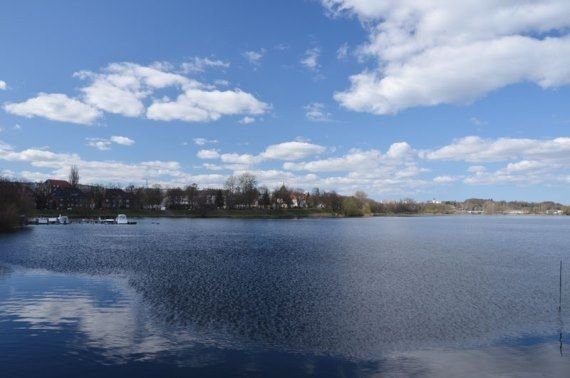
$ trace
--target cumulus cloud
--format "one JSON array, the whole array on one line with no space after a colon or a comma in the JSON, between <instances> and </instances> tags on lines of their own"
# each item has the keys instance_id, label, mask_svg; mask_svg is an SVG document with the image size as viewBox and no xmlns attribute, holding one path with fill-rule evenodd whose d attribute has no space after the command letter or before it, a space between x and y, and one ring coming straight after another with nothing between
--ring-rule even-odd
<instances>
[{"instance_id":1,"label":"cumulus cloud","mask_svg":"<svg viewBox=\"0 0 570 378\"><path fill-rule=\"evenodd\" d=\"M225 153L220 155L221 161L225 163L230 164L242 166L248 166L257 164L265 160L259 155L250 154L246 153L242 154L236 153Z\"/></svg>"},{"instance_id":2,"label":"cumulus cloud","mask_svg":"<svg viewBox=\"0 0 570 378\"><path fill-rule=\"evenodd\" d=\"M474 185L487 185L511 183L525 185L557 181L561 174L570 170L570 138L564 137L549 139L509 138L486 139L475 136L468 136L454 141L450 144L431 151L423 151L422 155L425 159L435 161L459 161L479 164L470 166L466 170L468 174L464 179L464 183ZM506 164L498 169L482 165L486 163L501 163Z\"/></svg>"},{"instance_id":3,"label":"cumulus cloud","mask_svg":"<svg viewBox=\"0 0 570 378\"><path fill-rule=\"evenodd\" d=\"M440 184L445 184L454 182L458 179L456 178L448 175L444 175L442 176L438 176L433 179L434 182Z\"/></svg>"},{"instance_id":4,"label":"cumulus cloud","mask_svg":"<svg viewBox=\"0 0 570 378\"><path fill-rule=\"evenodd\" d=\"M206 150L202 150L198 151L197 156L198 158L203 159L217 159L221 156L220 155L217 150L211 149L204 149Z\"/></svg>"},{"instance_id":5,"label":"cumulus cloud","mask_svg":"<svg viewBox=\"0 0 570 378\"><path fill-rule=\"evenodd\" d=\"M126 146L130 146L134 144L136 142L135 141L127 137L121 136L113 136L110 138L111 142L121 145Z\"/></svg>"},{"instance_id":6,"label":"cumulus cloud","mask_svg":"<svg viewBox=\"0 0 570 378\"><path fill-rule=\"evenodd\" d=\"M219 159L224 165L225 169L238 170L249 169L253 166L271 160L290 161L294 161L317 155L326 152L326 147L303 141L291 141L267 146L265 150L258 154L220 153L216 150L202 150L198 152L197 156L202 159Z\"/></svg>"},{"instance_id":7,"label":"cumulus cloud","mask_svg":"<svg viewBox=\"0 0 570 378\"><path fill-rule=\"evenodd\" d=\"M393 114L410 107L469 103L493 91L509 85L524 82L533 82L543 88L553 88L570 83L570 38L567 33L570 22L570 3L562 0L527 2L499 2L488 0L473 2L440 1L435 4L410 0L398 1L322 0L323 5L334 15L353 14L369 27L369 41L357 50L361 59L372 58L378 62L377 66L350 77L351 86L348 90L336 93L334 97L343 106L349 109L377 114Z\"/></svg>"},{"instance_id":8,"label":"cumulus cloud","mask_svg":"<svg viewBox=\"0 0 570 378\"><path fill-rule=\"evenodd\" d=\"M263 58L265 54L265 49L260 49L262 50L255 51L251 50L249 51L245 51L242 55L248 62L254 65L258 65L261 63L261 59Z\"/></svg>"},{"instance_id":9,"label":"cumulus cloud","mask_svg":"<svg viewBox=\"0 0 570 378\"><path fill-rule=\"evenodd\" d=\"M135 141L127 137L121 136L113 136L109 139L97 138L87 138L86 140L88 141L87 145L91 147L96 148L103 151L110 149L112 144L117 144L125 146L129 146L134 145Z\"/></svg>"},{"instance_id":10,"label":"cumulus cloud","mask_svg":"<svg viewBox=\"0 0 570 378\"><path fill-rule=\"evenodd\" d=\"M244 117L238 121L241 124L250 124L255 122L255 118L250 116L246 116Z\"/></svg>"},{"instance_id":11,"label":"cumulus cloud","mask_svg":"<svg viewBox=\"0 0 570 378\"><path fill-rule=\"evenodd\" d=\"M213 144L218 143L218 140L210 140L203 138L194 138L193 140L196 145L201 146L208 144Z\"/></svg>"},{"instance_id":12,"label":"cumulus cloud","mask_svg":"<svg viewBox=\"0 0 570 378\"><path fill-rule=\"evenodd\" d=\"M305 105L304 107L305 113L306 118L311 121L320 122L325 122L330 120L331 114L327 112L324 104L316 102Z\"/></svg>"},{"instance_id":13,"label":"cumulus cloud","mask_svg":"<svg viewBox=\"0 0 570 378\"><path fill-rule=\"evenodd\" d=\"M130 117L140 117L145 116L150 119L167 121L176 120L191 122L201 122L214 121L225 115L256 115L264 113L270 106L252 95L239 89L221 91L210 85L204 84L174 72L168 64L155 64L147 66L126 62L110 64L97 72L87 71L76 72L74 76L88 83L80 89L81 95L77 98L71 98L64 94L49 94L41 93L36 97L21 103L6 104L4 108L9 112L18 115L29 117L37 116L55 120L85 124L90 124L105 112ZM153 99L148 109L145 103L157 90L172 88L180 93L175 101L167 98ZM201 65L218 65L223 64L213 60L200 60Z\"/></svg>"},{"instance_id":14,"label":"cumulus cloud","mask_svg":"<svg viewBox=\"0 0 570 378\"><path fill-rule=\"evenodd\" d=\"M5 81L1 80L0 81L0 90L6 90L7 88L7 83Z\"/></svg>"},{"instance_id":15,"label":"cumulus cloud","mask_svg":"<svg viewBox=\"0 0 570 378\"><path fill-rule=\"evenodd\" d=\"M372 176L382 173L390 172L396 175L403 176L416 173L414 160L416 159L416 152L405 142L393 143L385 154L380 151L375 149L367 150L362 150L354 149L343 156L296 163L288 162L283 165L285 169L294 171L303 170L313 172L357 172Z\"/></svg>"},{"instance_id":16,"label":"cumulus cloud","mask_svg":"<svg viewBox=\"0 0 570 378\"><path fill-rule=\"evenodd\" d=\"M35 97L20 103L9 103L4 105L4 109L9 113L29 118L37 117L41 117L56 121L67 122L87 125L91 124L101 116L101 112L93 107L78 100L69 97L64 94L52 94L40 93Z\"/></svg>"},{"instance_id":17,"label":"cumulus cloud","mask_svg":"<svg viewBox=\"0 0 570 378\"><path fill-rule=\"evenodd\" d=\"M287 160L285 161L299 160L311 156L320 154L325 152L326 148L322 146L306 142L296 141L292 141L268 146L261 156L268 159Z\"/></svg>"},{"instance_id":18,"label":"cumulus cloud","mask_svg":"<svg viewBox=\"0 0 570 378\"><path fill-rule=\"evenodd\" d=\"M205 122L214 121L225 115L231 115L250 114L257 115L262 114L267 111L269 105L260 101L250 94L242 91L238 89L221 91L217 90L188 89L174 101L156 100L147 110L147 118L155 120L170 121L175 120L179 120L191 122Z\"/></svg>"},{"instance_id":19,"label":"cumulus cloud","mask_svg":"<svg viewBox=\"0 0 570 378\"><path fill-rule=\"evenodd\" d=\"M126 63L112 63L97 73L88 71L81 71L74 74L78 78L91 81L89 85L81 89L84 96L84 101L104 111L129 117L137 117L144 114L145 106L142 100L152 94L154 90L174 86L198 87L200 84L183 76L162 70L159 66L155 67L138 65L139 64L124 62Z\"/></svg>"},{"instance_id":20,"label":"cumulus cloud","mask_svg":"<svg viewBox=\"0 0 570 378\"><path fill-rule=\"evenodd\" d=\"M218 59L214 59L198 57L192 57L189 61L182 63L181 68L184 73L190 73L203 72L207 69L211 68L215 68L226 69L230 67L230 63Z\"/></svg>"},{"instance_id":21,"label":"cumulus cloud","mask_svg":"<svg viewBox=\"0 0 570 378\"><path fill-rule=\"evenodd\" d=\"M454 141L450 144L426 153L427 158L433 160L461 160L469 162L497 162L511 160L519 158L532 159L550 159L570 161L570 138L566 137L545 140L522 138L508 138L486 139L476 136L468 136Z\"/></svg>"},{"instance_id":22,"label":"cumulus cloud","mask_svg":"<svg viewBox=\"0 0 570 378\"><path fill-rule=\"evenodd\" d=\"M78 154L53 152L47 149L32 148L17 150L11 146L0 142L0 160L30 164L33 167L46 170L48 172L32 172L28 171L25 177L20 173L22 177L29 179L38 178L42 179L49 178L56 178L67 179L70 165L76 165L80 172L82 182L88 184L101 184L110 183L119 184L142 183L149 179L156 183L184 186L191 182L195 182L205 186L214 186L224 184L225 176L217 174L199 175L192 175L185 172L179 162L154 160L135 163L127 163L110 160L84 160Z\"/></svg>"},{"instance_id":23,"label":"cumulus cloud","mask_svg":"<svg viewBox=\"0 0 570 378\"><path fill-rule=\"evenodd\" d=\"M321 53L320 48L316 47L314 47L307 50L306 51L304 57L301 61L301 64L307 68L314 71L318 70L319 66L318 59Z\"/></svg>"}]
</instances>

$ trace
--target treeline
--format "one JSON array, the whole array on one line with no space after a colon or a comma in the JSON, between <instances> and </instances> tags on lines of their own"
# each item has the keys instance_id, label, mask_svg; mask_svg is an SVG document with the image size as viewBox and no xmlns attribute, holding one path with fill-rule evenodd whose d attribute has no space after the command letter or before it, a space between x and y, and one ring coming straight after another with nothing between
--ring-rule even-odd
<instances>
[{"instance_id":1,"label":"treeline","mask_svg":"<svg viewBox=\"0 0 570 378\"><path fill-rule=\"evenodd\" d=\"M336 192L314 188L309 191L284 185L271 189L259 185L256 177L248 173L229 177L221 188L200 188L195 184L182 187L163 188L157 185L150 187L139 187L131 185L124 188L95 185L80 185L77 167L72 167L69 181L59 180L47 180L42 183L29 183L12 181L0 178L0 231L18 228L29 215L41 213L61 213L89 215L116 213L120 210L130 213L147 214L168 210L173 214L207 216L221 210L235 214L244 214L246 209L258 213L286 213L290 209L305 209L309 212L329 214L335 216L356 216L402 214L455 214L459 213L484 214L570 214L570 208L554 202L537 203L516 201L494 201L490 199L470 199L463 201L440 201L417 202L411 199L379 202L369 198L365 192L359 191L349 196L341 195Z\"/></svg>"},{"instance_id":2,"label":"treeline","mask_svg":"<svg viewBox=\"0 0 570 378\"><path fill-rule=\"evenodd\" d=\"M35 206L34 200L25 186L18 182L14 182L0 177L0 231L8 231L16 229L24 225L26 220L26 216Z\"/></svg>"}]
</instances>

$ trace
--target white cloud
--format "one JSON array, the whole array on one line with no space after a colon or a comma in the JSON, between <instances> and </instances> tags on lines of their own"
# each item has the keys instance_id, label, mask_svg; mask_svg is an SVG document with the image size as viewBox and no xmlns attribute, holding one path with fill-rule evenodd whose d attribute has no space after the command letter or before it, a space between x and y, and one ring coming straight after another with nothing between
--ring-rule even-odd
<instances>
[{"instance_id":1,"label":"white cloud","mask_svg":"<svg viewBox=\"0 0 570 378\"><path fill-rule=\"evenodd\" d=\"M454 182L458 179L456 178L451 176L445 175L443 176L438 176L433 179L434 182L440 184L445 184Z\"/></svg>"},{"instance_id":2,"label":"white cloud","mask_svg":"<svg viewBox=\"0 0 570 378\"><path fill-rule=\"evenodd\" d=\"M417 155L415 151L405 142L393 143L385 154L378 150L373 149L369 150L361 150L355 149L343 156L305 162L295 163L288 162L284 164L284 168L290 170L304 170L312 172L349 172L363 174L366 176L374 176L388 172L394 175L407 176L405 175L420 173L415 171L415 162Z\"/></svg>"},{"instance_id":3,"label":"white cloud","mask_svg":"<svg viewBox=\"0 0 570 378\"><path fill-rule=\"evenodd\" d=\"M51 120L88 125L92 123L101 116L101 112L87 104L75 99L69 97L64 94L52 94L40 93L35 97L20 103L9 103L4 105L4 109L9 113L29 118L36 117L43 117Z\"/></svg>"},{"instance_id":4,"label":"white cloud","mask_svg":"<svg viewBox=\"0 0 570 378\"><path fill-rule=\"evenodd\" d=\"M266 50L262 49L257 51L250 50L252 51L247 51L242 54L243 57L252 64L254 65L258 65L261 63L261 59L265 56L265 51Z\"/></svg>"},{"instance_id":5,"label":"white cloud","mask_svg":"<svg viewBox=\"0 0 570 378\"><path fill-rule=\"evenodd\" d=\"M312 121L319 122L325 122L330 120L331 114L327 112L324 104L316 102L314 102L304 106L305 114L306 118Z\"/></svg>"},{"instance_id":6,"label":"white cloud","mask_svg":"<svg viewBox=\"0 0 570 378\"><path fill-rule=\"evenodd\" d=\"M301 64L307 68L314 71L318 70L319 66L318 59L321 53L320 48L316 47L314 47L307 50L306 50L304 58L301 60Z\"/></svg>"},{"instance_id":7,"label":"white cloud","mask_svg":"<svg viewBox=\"0 0 570 378\"><path fill-rule=\"evenodd\" d=\"M0 90L6 90L7 88L7 83L5 81L1 80L0 81Z\"/></svg>"},{"instance_id":8,"label":"white cloud","mask_svg":"<svg viewBox=\"0 0 570 378\"><path fill-rule=\"evenodd\" d=\"M410 145L406 142L398 142L392 144L389 148L386 154L386 157L392 159L400 159L405 160L403 159L411 158L414 154L414 152Z\"/></svg>"},{"instance_id":9,"label":"white cloud","mask_svg":"<svg viewBox=\"0 0 570 378\"><path fill-rule=\"evenodd\" d=\"M326 147L302 141L291 141L268 146L263 152L257 155L249 154L225 153L220 155L217 151L211 150L201 150L198 157L206 159L214 159L219 157L223 163L227 164L227 167L231 169L245 169L250 166L258 164L268 160L274 160L291 161L298 160L326 152Z\"/></svg>"},{"instance_id":10,"label":"white cloud","mask_svg":"<svg viewBox=\"0 0 570 378\"><path fill-rule=\"evenodd\" d=\"M78 154L62 153L53 152L46 149L31 148L19 151L10 146L0 142L0 160L15 162L27 163L34 167L46 170L49 172L34 172L30 176L67 179L70 165L77 165L79 169L81 182L88 184L121 184L125 185L130 183L143 184L147 179L154 183L173 186L184 186L194 182L204 187L211 186L222 186L226 176L217 174L197 175L191 175L183 171L182 167L178 161L144 161L136 163L127 163L110 160L101 161L95 160L84 160Z\"/></svg>"},{"instance_id":11,"label":"white cloud","mask_svg":"<svg viewBox=\"0 0 570 378\"><path fill-rule=\"evenodd\" d=\"M3 107L10 113L29 117L38 116L61 121L89 124L102 115L102 111L129 117L141 117L146 114L149 119L160 120L179 120L191 122L199 122L214 121L225 115L256 115L263 114L269 106L248 93L238 89L221 91L210 85L203 84L172 71L172 67L166 63L157 63L147 66L127 62L110 64L98 72L84 71L76 72L73 76L89 82L86 86L80 89L82 95L80 100L71 98L63 94L41 94L37 97L18 104L7 104ZM147 109L145 103L158 89L173 88L180 93L175 101L164 97L160 99L154 98L152 103ZM204 64L219 64L214 61L200 61Z\"/></svg>"},{"instance_id":12,"label":"white cloud","mask_svg":"<svg viewBox=\"0 0 570 378\"><path fill-rule=\"evenodd\" d=\"M87 138L87 146L92 147L102 151L110 150L111 142L110 140L95 138Z\"/></svg>"},{"instance_id":13,"label":"white cloud","mask_svg":"<svg viewBox=\"0 0 570 378\"><path fill-rule=\"evenodd\" d=\"M84 95L84 101L104 111L129 117L138 117L144 114L145 108L143 100L157 89L175 86L200 86L198 83L178 74L164 71L159 67L142 66L134 63L112 63L97 73L86 71L81 71L74 74L78 78L90 80L91 84L81 89Z\"/></svg>"},{"instance_id":14,"label":"white cloud","mask_svg":"<svg viewBox=\"0 0 570 378\"><path fill-rule=\"evenodd\" d=\"M113 136L109 139L95 138L87 138L88 143L87 144L88 146L96 148L103 151L105 150L109 150L112 144L117 144L125 146L129 146L134 145L135 141L127 137L121 136Z\"/></svg>"},{"instance_id":15,"label":"white cloud","mask_svg":"<svg viewBox=\"0 0 570 378\"><path fill-rule=\"evenodd\" d=\"M527 185L558 181L561 174L570 170L570 138L564 137L549 139L509 138L485 139L475 136L470 136L455 140L450 144L435 150L421 152L424 158L434 161L461 161L469 163L495 163L489 167L480 164L467 167L468 176L464 178L463 182L472 185L514 184ZM506 163L497 170L496 163Z\"/></svg>"},{"instance_id":16,"label":"white cloud","mask_svg":"<svg viewBox=\"0 0 570 378\"><path fill-rule=\"evenodd\" d=\"M469 162L497 162L511 160L519 158L530 159L546 159L563 160L570 163L570 138L564 137L546 140L518 138L509 138L485 139L475 136L469 136L456 140L450 144L433 151L427 152L425 156L429 159L434 160L461 160Z\"/></svg>"},{"instance_id":17,"label":"white cloud","mask_svg":"<svg viewBox=\"0 0 570 378\"><path fill-rule=\"evenodd\" d=\"M361 59L372 57L378 61L377 68L351 76L351 89L335 94L335 99L346 108L378 114L392 114L410 107L469 103L493 91L508 85L524 82L533 82L543 88L553 88L570 83L570 38L567 33L570 22L570 3L564 0L525 2L498 2L490 0L471 2L442 1L431 3L412 0L378 2L361 0L321 0L333 14L356 14L368 27L370 40L357 51Z\"/></svg>"},{"instance_id":18,"label":"white cloud","mask_svg":"<svg viewBox=\"0 0 570 378\"><path fill-rule=\"evenodd\" d=\"M292 141L268 146L265 151L260 155L265 158L289 161L298 160L311 156L320 154L325 152L326 148L322 146L306 142L296 141Z\"/></svg>"},{"instance_id":19,"label":"white cloud","mask_svg":"<svg viewBox=\"0 0 570 378\"><path fill-rule=\"evenodd\" d=\"M343 156L311 161L307 162L293 163L286 162L283 167L288 170L304 170L312 172L332 172L355 171L361 171L370 169L377 166L382 159L382 155L380 151L376 150L362 151L358 150L354 150Z\"/></svg>"},{"instance_id":20,"label":"white cloud","mask_svg":"<svg viewBox=\"0 0 570 378\"><path fill-rule=\"evenodd\" d=\"M255 122L255 118L250 116L246 116L244 117L238 121L241 124L250 124Z\"/></svg>"},{"instance_id":21,"label":"white cloud","mask_svg":"<svg viewBox=\"0 0 570 378\"><path fill-rule=\"evenodd\" d=\"M337 59L341 60L346 59L347 56L349 51L349 46L347 43L343 43L337 50L336 54L337 58Z\"/></svg>"},{"instance_id":22,"label":"white cloud","mask_svg":"<svg viewBox=\"0 0 570 378\"><path fill-rule=\"evenodd\" d=\"M217 150L211 149L205 149L207 150L202 150L198 151L197 156L198 158L203 159L217 159L221 156L220 155Z\"/></svg>"},{"instance_id":23,"label":"white cloud","mask_svg":"<svg viewBox=\"0 0 570 378\"><path fill-rule=\"evenodd\" d=\"M218 140L210 140L203 138L194 138L193 140L196 145L202 146L208 144L213 144L218 143Z\"/></svg>"},{"instance_id":24,"label":"white cloud","mask_svg":"<svg viewBox=\"0 0 570 378\"><path fill-rule=\"evenodd\" d=\"M217 68L226 69L230 67L230 63L217 59L212 59L205 57L206 58L198 57L193 57L187 62L182 63L181 68L184 73L188 73L203 72L209 68Z\"/></svg>"},{"instance_id":25,"label":"white cloud","mask_svg":"<svg viewBox=\"0 0 570 378\"><path fill-rule=\"evenodd\" d=\"M121 136L112 136L110 140L114 143L121 145L128 146L134 145L135 141L127 137Z\"/></svg>"},{"instance_id":26,"label":"white cloud","mask_svg":"<svg viewBox=\"0 0 570 378\"><path fill-rule=\"evenodd\" d=\"M269 105L260 101L250 94L237 89L224 91L216 90L209 91L201 89L188 89L174 101L166 101L156 100L147 110L147 116L149 119L166 121L179 120L190 122L205 122L214 121L225 115L235 115L248 114L257 115L262 114L269 109Z\"/></svg>"}]
</instances>

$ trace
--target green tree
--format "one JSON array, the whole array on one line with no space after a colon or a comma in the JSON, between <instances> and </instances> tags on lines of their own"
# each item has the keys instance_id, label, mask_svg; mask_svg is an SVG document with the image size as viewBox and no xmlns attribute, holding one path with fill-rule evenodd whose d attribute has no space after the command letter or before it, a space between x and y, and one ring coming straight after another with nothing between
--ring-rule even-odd
<instances>
[{"instance_id":1,"label":"green tree","mask_svg":"<svg viewBox=\"0 0 570 378\"><path fill-rule=\"evenodd\" d=\"M364 216L361 206L359 202L356 198L352 197L347 197L342 200L342 211L345 216L355 217L356 216Z\"/></svg>"}]
</instances>

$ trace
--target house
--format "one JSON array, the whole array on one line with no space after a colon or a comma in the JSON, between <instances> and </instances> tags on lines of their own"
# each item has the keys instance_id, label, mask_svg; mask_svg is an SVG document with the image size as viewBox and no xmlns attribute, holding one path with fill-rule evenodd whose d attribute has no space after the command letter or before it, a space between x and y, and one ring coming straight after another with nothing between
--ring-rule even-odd
<instances>
[{"instance_id":1,"label":"house","mask_svg":"<svg viewBox=\"0 0 570 378\"><path fill-rule=\"evenodd\" d=\"M57 187L49 194L47 202L47 208L57 210L79 209L90 208L91 202L87 195L80 190L76 188L70 187Z\"/></svg>"},{"instance_id":2,"label":"house","mask_svg":"<svg viewBox=\"0 0 570 378\"><path fill-rule=\"evenodd\" d=\"M45 181L44 186L47 189L48 193L52 193L54 190L59 189L65 189L73 187L70 183L64 180L50 179L49 179Z\"/></svg>"},{"instance_id":3,"label":"house","mask_svg":"<svg viewBox=\"0 0 570 378\"><path fill-rule=\"evenodd\" d=\"M105 189L104 194L104 199L102 202L102 208L107 209L126 209L130 208L131 197L128 193L121 189L115 188L111 189Z\"/></svg>"},{"instance_id":4,"label":"house","mask_svg":"<svg viewBox=\"0 0 570 378\"><path fill-rule=\"evenodd\" d=\"M290 207L293 208L306 208L307 206L307 199L305 194L303 193L292 193L290 196L290 203L291 203Z\"/></svg>"}]
</instances>

